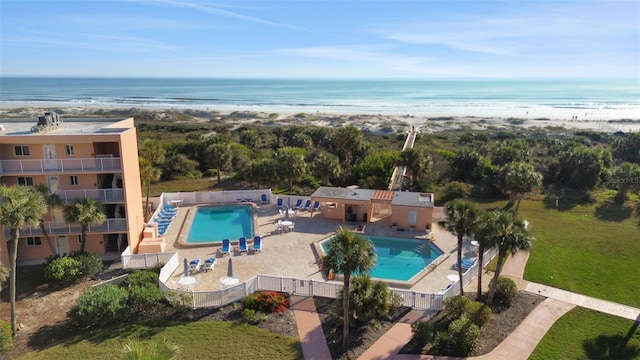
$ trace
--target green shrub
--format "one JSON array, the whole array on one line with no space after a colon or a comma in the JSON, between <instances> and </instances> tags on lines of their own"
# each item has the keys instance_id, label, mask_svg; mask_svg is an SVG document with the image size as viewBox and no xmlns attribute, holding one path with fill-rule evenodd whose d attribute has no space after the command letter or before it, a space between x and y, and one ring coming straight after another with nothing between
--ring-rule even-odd
<instances>
[{"instance_id":1,"label":"green shrub","mask_svg":"<svg viewBox=\"0 0 640 360\"><path fill-rule=\"evenodd\" d=\"M242 303L245 308L251 309L257 311L261 311L265 313L275 313L284 311L289 306L289 302L285 295L272 291L261 291L256 293L249 295L242 300Z\"/></svg>"},{"instance_id":2,"label":"green shrub","mask_svg":"<svg viewBox=\"0 0 640 360\"><path fill-rule=\"evenodd\" d=\"M106 325L118 322L128 315L129 308L126 305L128 297L128 293L126 289L113 285L106 285L101 287L88 289L76 300L76 304L72 306L67 315L74 324L86 326L97 325Z\"/></svg>"},{"instance_id":3,"label":"green shrub","mask_svg":"<svg viewBox=\"0 0 640 360\"><path fill-rule=\"evenodd\" d=\"M146 309L152 308L159 304L163 302L164 298L162 293L157 285L153 286L148 285L146 286L139 286L133 287L129 289L128 298L128 302L133 310L139 311L143 311Z\"/></svg>"},{"instance_id":4,"label":"green shrub","mask_svg":"<svg viewBox=\"0 0 640 360\"><path fill-rule=\"evenodd\" d=\"M503 304L510 305L512 300L514 299L518 292L517 284L511 279L506 277L499 277L497 285L494 296L494 301Z\"/></svg>"},{"instance_id":5,"label":"green shrub","mask_svg":"<svg viewBox=\"0 0 640 360\"><path fill-rule=\"evenodd\" d=\"M454 296L448 298L444 300L444 308L453 318L458 318L464 314L467 304L471 301L466 297L458 295Z\"/></svg>"},{"instance_id":6,"label":"green shrub","mask_svg":"<svg viewBox=\"0 0 640 360\"><path fill-rule=\"evenodd\" d=\"M360 324L364 324L376 319L382 319L388 317L392 299L391 293L386 284L378 281L372 281L370 275L360 275L352 277L350 288L349 303L350 315L353 320ZM342 297L343 291L338 291L338 301L342 303Z\"/></svg>"},{"instance_id":7,"label":"green shrub","mask_svg":"<svg viewBox=\"0 0 640 360\"><path fill-rule=\"evenodd\" d=\"M11 345L12 339L12 333L11 326L9 322L0 320L0 351L4 351L9 349Z\"/></svg>"},{"instance_id":8,"label":"green shrub","mask_svg":"<svg viewBox=\"0 0 640 360\"><path fill-rule=\"evenodd\" d=\"M179 347L165 339L161 343L157 340L147 340L143 341L137 338L127 340L124 346L124 355L121 359L128 360L140 360L144 359L163 360L168 360L175 359L177 354L179 353Z\"/></svg>"},{"instance_id":9,"label":"green shrub","mask_svg":"<svg viewBox=\"0 0 640 360\"><path fill-rule=\"evenodd\" d=\"M468 198L470 193L468 185L464 183L456 181L448 182L442 190L442 193L439 200L441 203L445 203L455 199L464 199Z\"/></svg>"},{"instance_id":10,"label":"green shrub","mask_svg":"<svg viewBox=\"0 0 640 360\"><path fill-rule=\"evenodd\" d=\"M242 312L242 316L243 320L244 321L250 324L255 325L262 321L266 321L266 315L263 314L252 309L245 308Z\"/></svg>"},{"instance_id":11,"label":"green shrub","mask_svg":"<svg viewBox=\"0 0 640 360\"><path fill-rule=\"evenodd\" d=\"M92 278L103 270L104 265L102 259L97 254L76 252L70 256L81 263L80 270L79 278Z\"/></svg>"},{"instance_id":12,"label":"green shrub","mask_svg":"<svg viewBox=\"0 0 640 360\"><path fill-rule=\"evenodd\" d=\"M421 349L427 344L434 341L436 338L437 333L434 326L432 322L426 321L417 321L411 324L411 328L413 336L413 340L420 349Z\"/></svg>"},{"instance_id":13,"label":"green shrub","mask_svg":"<svg viewBox=\"0 0 640 360\"><path fill-rule=\"evenodd\" d=\"M125 286L131 289L135 287L147 286L158 287L158 274L152 271L148 270L139 270L141 271L136 271L130 274L129 275L124 282Z\"/></svg>"},{"instance_id":14,"label":"green shrub","mask_svg":"<svg viewBox=\"0 0 640 360\"><path fill-rule=\"evenodd\" d=\"M480 330L478 326L474 324L468 319L464 318L460 318L450 323L447 333L447 345L449 350L449 354L453 356L466 356L478 345L480 334Z\"/></svg>"},{"instance_id":15,"label":"green shrub","mask_svg":"<svg viewBox=\"0 0 640 360\"><path fill-rule=\"evenodd\" d=\"M470 320L479 327L484 326L491 318L492 313L490 308L486 304L479 302L475 301L467 304L465 308L465 312L464 316Z\"/></svg>"},{"instance_id":16,"label":"green shrub","mask_svg":"<svg viewBox=\"0 0 640 360\"><path fill-rule=\"evenodd\" d=\"M47 280L57 282L66 285L71 284L81 277L81 273L82 263L76 259L66 256L64 257L57 257L51 260L44 270L44 275Z\"/></svg>"}]
</instances>

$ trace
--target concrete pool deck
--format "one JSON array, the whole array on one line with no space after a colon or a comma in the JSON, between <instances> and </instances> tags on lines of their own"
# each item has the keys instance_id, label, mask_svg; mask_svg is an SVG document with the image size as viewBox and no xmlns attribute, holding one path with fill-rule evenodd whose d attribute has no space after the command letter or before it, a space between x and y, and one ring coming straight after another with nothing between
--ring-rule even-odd
<instances>
[{"instance_id":1,"label":"concrete pool deck","mask_svg":"<svg viewBox=\"0 0 640 360\"><path fill-rule=\"evenodd\" d=\"M241 254L233 250L231 255L221 256L220 251L221 245L197 246L185 246L179 244L179 236L186 236L188 229L185 220L189 207L181 207L171 226L165 234L166 252L178 251L180 259L186 258L190 260L197 258L203 260L212 257L218 258L214 270L206 272L201 271L192 275L197 280L193 290L198 291L215 290L225 288L220 279L227 276L228 262L232 257L234 277L243 282L258 274L270 276L294 277L301 279L317 281L328 281L319 270L315 247L315 243L333 234L339 226L355 228L355 224L324 219L319 212L298 211L297 215L289 219L295 222L295 231L281 233L275 232L275 224L281 217L275 205L258 205L256 209L258 220L256 234L262 237L262 251L257 253L250 252ZM457 239L451 234L441 229L434 223L432 233L435 238L434 244L444 252L444 260L409 289L417 292L432 293L437 292L451 283L447 276L458 272L453 266L456 257ZM425 232L413 231L392 231L386 219L375 222L368 223L364 233L371 235L428 240ZM183 269L181 265L174 273L169 281L168 285L178 287ZM237 239L232 240L232 248L237 248ZM471 247L465 241L465 252Z\"/></svg>"}]
</instances>

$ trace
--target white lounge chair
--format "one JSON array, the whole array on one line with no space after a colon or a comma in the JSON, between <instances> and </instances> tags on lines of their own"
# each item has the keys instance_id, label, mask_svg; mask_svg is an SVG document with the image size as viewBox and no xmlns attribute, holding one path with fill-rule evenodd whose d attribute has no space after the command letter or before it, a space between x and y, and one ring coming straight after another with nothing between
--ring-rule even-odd
<instances>
[{"instance_id":1,"label":"white lounge chair","mask_svg":"<svg viewBox=\"0 0 640 360\"><path fill-rule=\"evenodd\" d=\"M214 268L217 262L217 258L213 257L205 260L203 267L203 271L215 270L214 269Z\"/></svg>"},{"instance_id":2,"label":"white lounge chair","mask_svg":"<svg viewBox=\"0 0 640 360\"><path fill-rule=\"evenodd\" d=\"M195 260L191 260L189 264L189 272L197 272L200 270L201 266L201 260L199 259L193 259Z\"/></svg>"}]
</instances>

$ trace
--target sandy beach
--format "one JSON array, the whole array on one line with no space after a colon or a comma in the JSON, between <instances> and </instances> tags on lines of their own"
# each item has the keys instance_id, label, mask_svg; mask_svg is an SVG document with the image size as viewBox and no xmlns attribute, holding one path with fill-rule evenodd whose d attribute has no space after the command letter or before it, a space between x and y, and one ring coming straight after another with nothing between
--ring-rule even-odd
<instances>
[{"instance_id":1,"label":"sandy beach","mask_svg":"<svg viewBox=\"0 0 640 360\"><path fill-rule=\"evenodd\" d=\"M308 112L310 108L272 107L246 108L230 107L191 106L186 108L155 106L135 107L98 104L77 106L69 105L62 106L58 103L36 103L4 102L0 108L0 118L11 119L35 118L44 112L54 110L59 112L63 118L113 118L134 117L138 114L152 112L160 122L172 113L179 112L191 117L193 121L216 121L239 126L248 124L269 126L284 125L339 127L350 124L366 132L389 134L406 131L407 127L414 126L424 134L456 129L468 129L472 130L538 128L599 131L604 132L629 132L640 131L640 117L623 117L613 114L591 114L569 115L561 113L539 114L522 114L518 116L508 117L497 114L473 115L439 115L413 113L410 108L404 114L390 113L373 113L319 112Z\"/></svg>"}]
</instances>

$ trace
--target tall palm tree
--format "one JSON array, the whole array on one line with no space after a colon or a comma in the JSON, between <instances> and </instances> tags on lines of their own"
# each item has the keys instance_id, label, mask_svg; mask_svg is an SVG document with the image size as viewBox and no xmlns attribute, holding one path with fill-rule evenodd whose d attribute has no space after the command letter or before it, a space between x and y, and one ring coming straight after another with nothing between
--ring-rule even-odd
<instances>
[{"instance_id":1,"label":"tall palm tree","mask_svg":"<svg viewBox=\"0 0 640 360\"><path fill-rule=\"evenodd\" d=\"M80 252L85 252L86 238L86 233L89 223L103 223L107 218L103 205L94 199L88 198L74 200L73 204L67 205L64 209L65 222L79 224L81 227L81 245Z\"/></svg>"},{"instance_id":2,"label":"tall palm tree","mask_svg":"<svg viewBox=\"0 0 640 360\"><path fill-rule=\"evenodd\" d=\"M329 182L331 178L338 178L342 170L340 164L339 159L336 155L329 153L323 152L318 155L312 162L312 167L317 176L321 177L324 185L329 187Z\"/></svg>"},{"instance_id":3,"label":"tall palm tree","mask_svg":"<svg viewBox=\"0 0 640 360\"><path fill-rule=\"evenodd\" d=\"M457 199L450 202L445 205L445 214L447 218L439 223L444 229L456 236L458 241L457 258L460 288L460 295L464 294L462 277L463 271L461 264L462 260L462 245L464 236L469 236L473 234L482 213L482 209L476 204L466 200L461 199Z\"/></svg>"},{"instance_id":4,"label":"tall palm tree","mask_svg":"<svg viewBox=\"0 0 640 360\"><path fill-rule=\"evenodd\" d=\"M542 185L542 175L536 171L534 166L528 163L520 162L512 162L502 167L499 173L499 185L502 190L510 193L509 203L504 208L509 209L517 201L515 212L517 214L522 197L524 193L532 191L533 188Z\"/></svg>"},{"instance_id":5,"label":"tall palm tree","mask_svg":"<svg viewBox=\"0 0 640 360\"><path fill-rule=\"evenodd\" d=\"M493 218L493 223L491 226L491 233L486 240L493 245L498 247L498 255L496 269L489 291L487 303L491 307L497 286L497 282L508 253L514 254L519 251L528 250L534 240L533 236L528 233L523 219L518 217L514 213L507 211L498 211Z\"/></svg>"},{"instance_id":6,"label":"tall palm tree","mask_svg":"<svg viewBox=\"0 0 640 360\"><path fill-rule=\"evenodd\" d=\"M142 183L146 190L146 197L144 209L144 213L145 221L148 221L151 215L149 206L150 186L151 182L159 180L161 175L161 170L153 165L150 161L140 156L139 160L139 164L140 172Z\"/></svg>"},{"instance_id":7,"label":"tall palm tree","mask_svg":"<svg viewBox=\"0 0 640 360\"><path fill-rule=\"evenodd\" d=\"M46 185L42 184L35 185L35 188L43 197L45 201L47 209L50 214L54 208L62 206L62 201L59 195L55 193L51 193L50 189ZM47 231L44 222L43 217L39 222L40 228L43 234L52 253L52 255L56 255L56 249L50 236Z\"/></svg>"},{"instance_id":8,"label":"tall palm tree","mask_svg":"<svg viewBox=\"0 0 640 360\"><path fill-rule=\"evenodd\" d=\"M348 176L351 175L351 164L354 153L361 151L364 145L363 134L359 129L352 125L349 125L338 129L334 132L332 142L333 147L339 152L341 153L345 160L345 169L344 176Z\"/></svg>"},{"instance_id":9,"label":"tall palm tree","mask_svg":"<svg viewBox=\"0 0 640 360\"><path fill-rule=\"evenodd\" d=\"M401 152L398 161L398 165L405 166L408 171L410 175L410 182L409 186L412 188L415 182L415 178L421 174L424 170L428 169L431 165L431 159L426 156L421 151L416 148L410 148Z\"/></svg>"},{"instance_id":10,"label":"tall palm tree","mask_svg":"<svg viewBox=\"0 0 640 360\"><path fill-rule=\"evenodd\" d=\"M166 156L166 151L159 142L151 139L147 139L139 146L139 161L141 180L144 186L146 184L146 197L144 211L145 221L149 219L150 216L149 211L149 204L150 186L151 182L159 180L162 173L161 166L164 164Z\"/></svg>"},{"instance_id":11,"label":"tall palm tree","mask_svg":"<svg viewBox=\"0 0 640 360\"><path fill-rule=\"evenodd\" d=\"M489 248L495 245L492 241L491 236L496 232L494 226L496 223L496 218L499 214L498 210L484 213L478 223L475 232L475 239L478 243L478 267L477 294L476 299L480 302L482 293L482 273L484 269L482 265L484 260L483 258L485 249Z\"/></svg>"},{"instance_id":12,"label":"tall palm tree","mask_svg":"<svg viewBox=\"0 0 640 360\"><path fill-rule=\"evenodd\" d=\"M15 298L16 300L16 279L18 242L20 235L20 229L29 226L36 226L40 221L47 210L46 204L42 195L31 187L17 186L0 186L0 227L9 229L10 236L7 242L9 254L10 280L10 307L12 336L15 337L17 333Z\"/></svg>"},{"instance_id":13,"label":"tall palm tree","mask_svg":"<svg viewBox=\"0 0 640 360\"><path fill-rule=\"evenodd\" d=\"M323 268L337 274L342 274L343 278L343 348L346 352L349 344L349 326L350 322L349 311L349 295L351 276L354 273L366 273L375 265L376 257L373 244L367 239L359 236L353 232L347 229L339 228L335 236L330 239L327 243L327 251L322 260Z\"/></svg>"},{"instance_id":14,"label":"tall palm tree","mask_svg":"<svg viewBox=\"0 0 640 360\"><path fill-rule=\"evenodd\" d=\"M231 164L232 159L233 155L230 147L228 143L215 143L210 145L206 148L206 152L208 161L212 166L216 168L217 172L217 179L219 185L221 181L221 171L228 168Z\"/></svg>"},{"instance_id":15,"label":"tall palm tree","mask_svg":"<svg viewBox=\"0 0 640 360\"><path fill-rule=\"evenodd\" d=\"M618 190L615 196L615 201L622 203L626 201L628 192L633 190L640 189L640 165L627 162L624 162L614 170L613 174L611 177L613 183L617 186Z\"/></svg>"}]
</instances>

